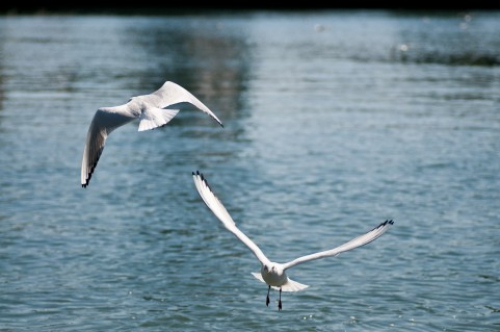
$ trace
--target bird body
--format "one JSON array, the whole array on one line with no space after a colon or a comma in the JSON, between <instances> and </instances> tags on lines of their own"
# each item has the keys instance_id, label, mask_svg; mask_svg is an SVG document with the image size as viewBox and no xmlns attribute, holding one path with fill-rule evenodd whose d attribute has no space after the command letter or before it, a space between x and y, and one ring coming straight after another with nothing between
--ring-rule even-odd
<instances>
[{"instance_id":1,"label":"bird body","mask_svg":"<svg viewBox=\"0 0 500 332\"><path fill-rule=\"evenodd\" d=\"M265 283L272 286L277 287L281 287L287 283L289 279L284 269L283 268L282 264L272 262L261 266L261 276Z\"/></svg>"},{"instance_id":2,"label":"bird body","mask_svg":"<svg viewBox=\"0 0 500 332\"><path fill-rule=\"evenodd\" d=\"M373 241L386 232L393 223L393 220L386 220L370 231L332 249L303 256L290 261L284 264L270 261L258 246L241 231L237 228L236 224L224 206L212 190L203 174L198 171L192 173L196 189L207 206L222 223L226 228L249 248L257 258L261 264L261 271L252 273L253 276L268 285L268 293L266 299L266 305L269 305L269 290L272 288L280 291L278 306L281 311L282 306L281 299L281 291L287 291L292 292L302 290L310 286L296 282L290 279L287 275L286 271L292 267L305 262L327 257L332 257L344 252L363 246Z\"/></svg>"},{"instance_id":3,"label":"bird body","mask_svg":"<svg viewBox=\"0 0 500 332\"><path fill-rule=\"evenodd\" d=\"M282 263L271 262L267 265L261 264L261 272L251 272L254 277L270 286L276 290L280 290L287 292L293 292L302 290L310 286L308 286L289 279L284 268Z\"/></svg>"},{"instance_id":4,"label":"bird body","mask_svg":"<svg viewBox=\"0 0 500 332\"><path fill-rule=\"evenodd\" d=\"M190 104L212 117L219 125L224 126L218 118L209 108L183 87L171 81L167 81L157 90L150 94L137 96L130 98L128 102L122 105L110 107L102 107L97 110L90 124L87 134L83 155L81 169L81 183L84 188L88 185L91 177L100 158L106 142L107 138L112 131L134 120L139 120L138 131L151 130L166 125L179 112L179 108L186 104ZM174 109L171 107L178 107Z\"/></svg>"}]
</instances>

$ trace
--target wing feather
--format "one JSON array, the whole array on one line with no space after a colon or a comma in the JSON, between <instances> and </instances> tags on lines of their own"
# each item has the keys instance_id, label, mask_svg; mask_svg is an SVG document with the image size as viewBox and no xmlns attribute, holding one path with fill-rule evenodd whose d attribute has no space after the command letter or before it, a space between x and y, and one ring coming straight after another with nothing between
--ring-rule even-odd
<instances>
[{"instance_id":1,"label":"wing feather","mask_svg":"<svg viewBox=\"0 0 500 332\"><path fill-rule=\"evenodd\" d=\"M191 93L181 86L175 83L170 81L166 81L162 86L152 94L160 98L157 107L162 108L168 107L174 105L184 103L190 103L204 112L214 119L219 125L223 127L222 123L219 119L210 109Z\"/></svg>"},{"instance_id":2,"label":"wing feather","mask_svg":"<svg viewBox=\"0 0 500 332\"><path fill-rule=\"evenodd\" d=\"M121 106L100 108L96 111L88 130L83 154L81 170L81 181L82 187L86 187L100 158L106 142L108 135L115 129L135 119L131 114L127 113L128 109L126 105L119 105Z\"/></svg>"},{"instance_id":3,"label":"wing feather","mask_svg":"<svg viewBox=\"0 0 500 332\"><path fill-rule=\"evenodd\" d=\"M207 206L223 224L227 230L228 230L232 233L250 249L262 264L267 264L270 262L259 247L242 232L237 228L236 224L224 206L212 191L204 176L198 171L192 173L195 185L201 197Z\"/></svg>"},{"instance_id":4,"label":"wing feather","mask_svg":"<svg viewBox=\"0 0 500 332\"><path fill-rule=\"evenodd\" d=\"M393 224L393 220L386 220L370 231L347 242L333 249L312 254L300 257L291 261L287 263L283 264L285 270L299 264L309 261L331 256L335 256L347 251L363 246L373 241L379 237L387 231Z\"/></svg>"}]
</instances>

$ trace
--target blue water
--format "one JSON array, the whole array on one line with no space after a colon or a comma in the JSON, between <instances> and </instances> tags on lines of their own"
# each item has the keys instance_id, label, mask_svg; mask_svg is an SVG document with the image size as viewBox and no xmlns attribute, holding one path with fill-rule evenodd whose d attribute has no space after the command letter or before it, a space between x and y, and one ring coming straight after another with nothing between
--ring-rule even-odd
<instances>
[{"instance_id":1,"label":"blue water","mask_svg":"<svg viewBox=\"0 0 500 332\"><path fill-rule=\"evenodd\" d=\"M500 12L395 12L371 11L263 12L187 14L177 16L45 15L0 17L0 331L500 331ZM119 105L133 96L153 92L167 79L181 84L207 104L226 125L222 129L203 112L185 108L165 128L139 133L135 122L112 132L88 188L80 186L80 166L87 129L97 107ZM305 254L332 248L391 218L395 226L375 242L337 257L302 264L288 271L291 278L312 287L298 293L283 293L283 311L277 311L277 291L272 291L270 307L265 307L266 286L249 274L261 268L252 253L224 228L203 203L193 185L191 171L202 171L241 229L260 246L272 260L284 262Z\"/></svg>"}]
</instances>

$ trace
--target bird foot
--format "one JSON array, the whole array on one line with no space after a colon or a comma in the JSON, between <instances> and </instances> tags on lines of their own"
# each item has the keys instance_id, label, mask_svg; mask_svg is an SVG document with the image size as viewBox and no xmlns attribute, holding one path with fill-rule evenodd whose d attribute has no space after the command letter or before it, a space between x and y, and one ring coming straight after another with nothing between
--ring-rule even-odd
<instances>
[{"instance_id":1,"label":"bird foot","mask_svg":"<svg viewBox=\"0 0 500 332\"><path fill-rule=\"evenodd\" d=\"M281 299L278 303L278 309L281 310L282 310L282 304Z\"/></svg>"},{"instance_id":2,"label":"bird foot","mask_svg":"<svg viewBox=\"0 0 500 332\"><path fill-rule=\"evenodd\" d=\"M266 299L266 306L268 306L270 302L269 296L267 296Z\"/></svg>"}]
</instances>

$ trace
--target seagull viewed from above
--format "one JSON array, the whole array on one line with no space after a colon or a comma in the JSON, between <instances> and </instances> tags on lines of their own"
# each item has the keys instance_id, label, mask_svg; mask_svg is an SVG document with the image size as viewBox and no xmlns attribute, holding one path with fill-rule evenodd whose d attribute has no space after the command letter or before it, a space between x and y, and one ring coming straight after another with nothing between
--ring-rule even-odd
<instances>
[{"instance_id":1,"label":"seagull viewed from above","mask_svg":"<svg viewBox=\"0 0 500 332\"><path fill-rule=\"evenodd\" d=\"M222 203L212 191L204 175L198 171L192 173L193 179L198 192L205 203L208 207L230 232L232 233L249 248L261 263L261 269L260 273L251 273L258 279L268 285L268 290L266 298L266 306L270 305L269 295L271 287L279 291L278 309L282 310L281 291L288 291L290 292L302 290L310 286L299 283L288 278L286 270L299 264L309 261L332 256L336 256L342 253L365 245L375 240L387 231L393 224L393 220L386 220L370 231L347 242L333 249L315 253L297 258L284 264L270 261L264 254L260 248L241 231L237 227L234 221Z\"/></svg>"},{"instance_id":2,"label":"seagull viewed from above","mask_svg":"<svg viewBox=\"0 0 500 332\"><path fill-rule=\"evenodd\" d=\"M211 110L193 95L181 86L171 81L167 81L157 90L151 94L132 97L126 104L110 107L102 107L97 110L89 127L84 148L81 170L81 185L85 188L88 184L102 153L107 138L110 133L117 128L137 119L139 120L138 131L150 130L164 126L179 112L179 105L189 103L207 114L223 127L223 124ZM176 109L166 109L171 106Z\"/></svg>"}]
</instances>

